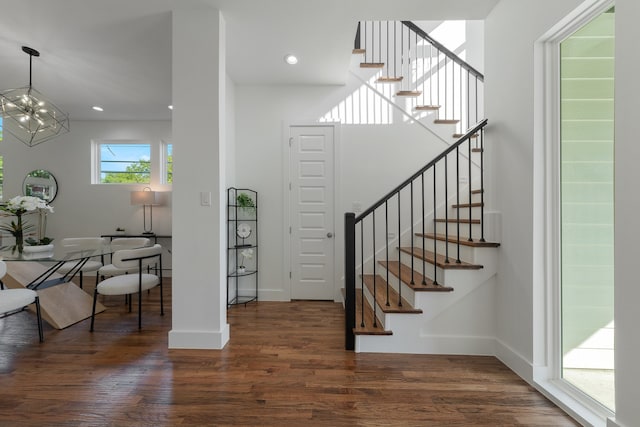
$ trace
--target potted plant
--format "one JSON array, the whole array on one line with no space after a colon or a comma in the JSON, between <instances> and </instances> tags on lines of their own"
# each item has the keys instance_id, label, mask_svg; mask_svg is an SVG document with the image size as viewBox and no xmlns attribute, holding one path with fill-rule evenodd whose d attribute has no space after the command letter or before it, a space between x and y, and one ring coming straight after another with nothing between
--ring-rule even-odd
<instances>
[{"instance_id":1,"label":"potted plant","mask_svg":"<svg viewBox=\"0 0 640 427\"><path fill-rule=\"evenodd\" d=\"M244 193L239 193L236 198L237 204L241 209L250 210L255 209L255 204L253 200L248 194Z\"/></svg>"},{"instance_id":2,"label":"potted plant","mask_svg":"<svg viewBox=\"0 0 640 427\"><path fill-rule=\"evenodd\" d=\"M29 246L24 246L24 252L44 252L53 250L53 245L52 243L54 239L48 237L44 237L38 240L33 238L29 238L25 239L25 243Z\"/></svg>"},{"instance_id":3,"label":"potted plant","mask_svg":"<svg viewBox=\"0 0 640 427\"><path fill-rule=\"evenodd\" d=\"M250 216L255 212L255 203L253 199L246 193L239 193L236 197L236 205L240 208L240 212Z\"/></svg>"}]
</instances>

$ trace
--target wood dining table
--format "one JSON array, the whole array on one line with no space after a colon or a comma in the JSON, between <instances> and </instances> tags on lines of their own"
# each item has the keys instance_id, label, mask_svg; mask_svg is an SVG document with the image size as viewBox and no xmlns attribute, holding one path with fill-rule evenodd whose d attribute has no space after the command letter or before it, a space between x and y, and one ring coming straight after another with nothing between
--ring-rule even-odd
<instances>
[{"instance_id":1,"label":"wood dining table","mask_svg":"<svg viewBox=\"0 0 640 427\"><path fill-rule=\"evenodd\" d=\"M0 258L6 262L8 272L2 280L5 286L9 288L28 288L38 292L43 319L55 328L62 329L91 317L93 297L71 281L85 262L92 258L103 258L113 252L109 244L105 244L100 249L92 250L76 250L72 247L66 247L54 245L50 250L37 251L37 246L26 252L20 253L12 247L0 247ZM68 262L75 263L73 268L66 274L57 273L61 266ZM97 302L96 313L104 311L105 307Z\"/></svg>"}]
</instances>

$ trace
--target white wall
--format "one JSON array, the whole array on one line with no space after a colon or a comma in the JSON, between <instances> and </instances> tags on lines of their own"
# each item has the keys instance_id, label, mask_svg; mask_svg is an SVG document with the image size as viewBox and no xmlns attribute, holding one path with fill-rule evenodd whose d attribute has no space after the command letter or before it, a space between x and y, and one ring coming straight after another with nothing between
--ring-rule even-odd
<instances>
[{"instance_id":1,"label":"white wall","mask_svg":"<svg viewBox=\"0 0 640 427\"><path fill-rule=\"evenodd\" d=\"M488 177L486 201L489 209L502 212L502 236L496 293L497 303L497 339L521 362L528 368L528 373L511 365L521 375L530 381L533 358L533 287L543 285L533 283L532 251L533 233L533 146L534 124L534 42L573 8L579 4L579 0L547 0L541 1L512 0L500 2L492 11L485 23L485 76L486 111L490 126L485 141Z\"/></svg>"},{"instance_id":2,"label":"white wall","mask_svg":"<svg viewBox=\"0 0 640 427\"><path fill-rule=\"evenodd\" d=\"M283 271L283 248L286 235L282 219L284 215L284 178L287 165L282 164L285 135L284 123L304 123L315 122L334 106L354 91L355 78L345 86L236 86L236 186L258 190L260 201L260 277L259 295L261 300L289 300L288 274ZM338 181L341 185L336 189L335 230L336 252L341 264L336 266L336 276L342 277L342 264L344 213L353 210L353 202L359 202L366 208L417 170L444 149L445 145L420 126L401 122L393 125L342 125L340 138Z\"/></svg>"},{"instance_id":3,"label":"white wall","mask_svg":"<svg viewBox=\"0 0 640 427\"><path fill-rule=\"evenodd\" d=\"M156 162L162 142L171 140L171 123L167 121L72 121L70 133L31 148L15 140L8 132L4 132L4 140L0 145L0 155L4 156L4 200L22 194L22 184L25 174L34 169L47 169L54 175L58 183L58 193L52 205L56 211L48 216L47 235L56 239L72 236L90 236L115 233L116 227L122 227L131 233L141 233L143 229L142 207L130 205L130 191L143 189L144 185L91 185L91 150L92 140L137 140L150 143ZM158 177L154 177L150 186L155 190L163 192L163 205L153 208L153 230L158 234L171 234L171 186L160 185Z\"/></svg>"}]
</instances>

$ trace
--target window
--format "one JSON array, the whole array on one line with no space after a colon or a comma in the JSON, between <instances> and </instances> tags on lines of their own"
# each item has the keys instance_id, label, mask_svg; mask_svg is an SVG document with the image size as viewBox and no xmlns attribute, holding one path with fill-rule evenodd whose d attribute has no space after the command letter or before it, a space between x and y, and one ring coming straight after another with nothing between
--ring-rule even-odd
<instances>
[{"instance_id":1,"label":"window","mask_svg":"<svg viewBox=\"0 0 640 427\"><path fill-rule=\"evenodd\" d=\"M579 29L560 44L560 237L561 335L562 339L561 358L563 378L610 409L614 411L614 343L613 339L614 317L614 197L614 8L610 8Z\"/></svg>"},{"instance_id":2,"label":"window","mask_svg":"<svg viewBox=\"0 0 640 427\"><path fill-rule=\"evenodd\" d=\"M94 179L94 183L112 184L115 183L150 183L151 175L151 145L146 143L111 141L113 142L101 142L95 145L95 153L98 155L96 160L97 168L97 179Z\"/></svg>"},{"instance_id":3,"label":"window","mask_svg":"<svg viewBox=\"0 0 640 427\"><path fill-rule=\"evenodd\" d=\"M168 143L170 144L165 144L165 160L164 165L165 169L165 173L164 175L166 184L171 184L173 177L173 161L172 144Z\"/></svg>"}]
</instances>

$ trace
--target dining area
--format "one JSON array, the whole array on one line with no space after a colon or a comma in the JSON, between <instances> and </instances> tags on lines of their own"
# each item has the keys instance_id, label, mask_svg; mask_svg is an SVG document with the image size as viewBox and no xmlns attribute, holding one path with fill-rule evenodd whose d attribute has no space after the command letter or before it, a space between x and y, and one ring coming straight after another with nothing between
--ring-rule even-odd
<instances>
[{"instance_id":1,"label":"dining area","mask_svg":"<svg viewBox=\"0 0 640 427\"><path fill-rule=\"evenodd\" d=\"M163 255L171 255L170 235L158 235L150 231L129 234L120 229L114 234L101 234L97 236L49 237L48 233L57 234L50 223L55 210L52 203L58 194L58 182L50 171L36 170L29 173L23 181L23 195L14 197L0 203L0 320L26 310L30 313L38 327L39 342L44 342L43 325L60 331L90 318L90 333L100 324L99 317L106 309L103 303L105 299L123 295L125 314L137 312L138 329L142 328L143 299L154 288L159 288L160 306L160 315L164 315L163 286L163 270L169 270L163 264ZM168 249L158 241L170 243Z\"/></svg>"}]
</instances>

